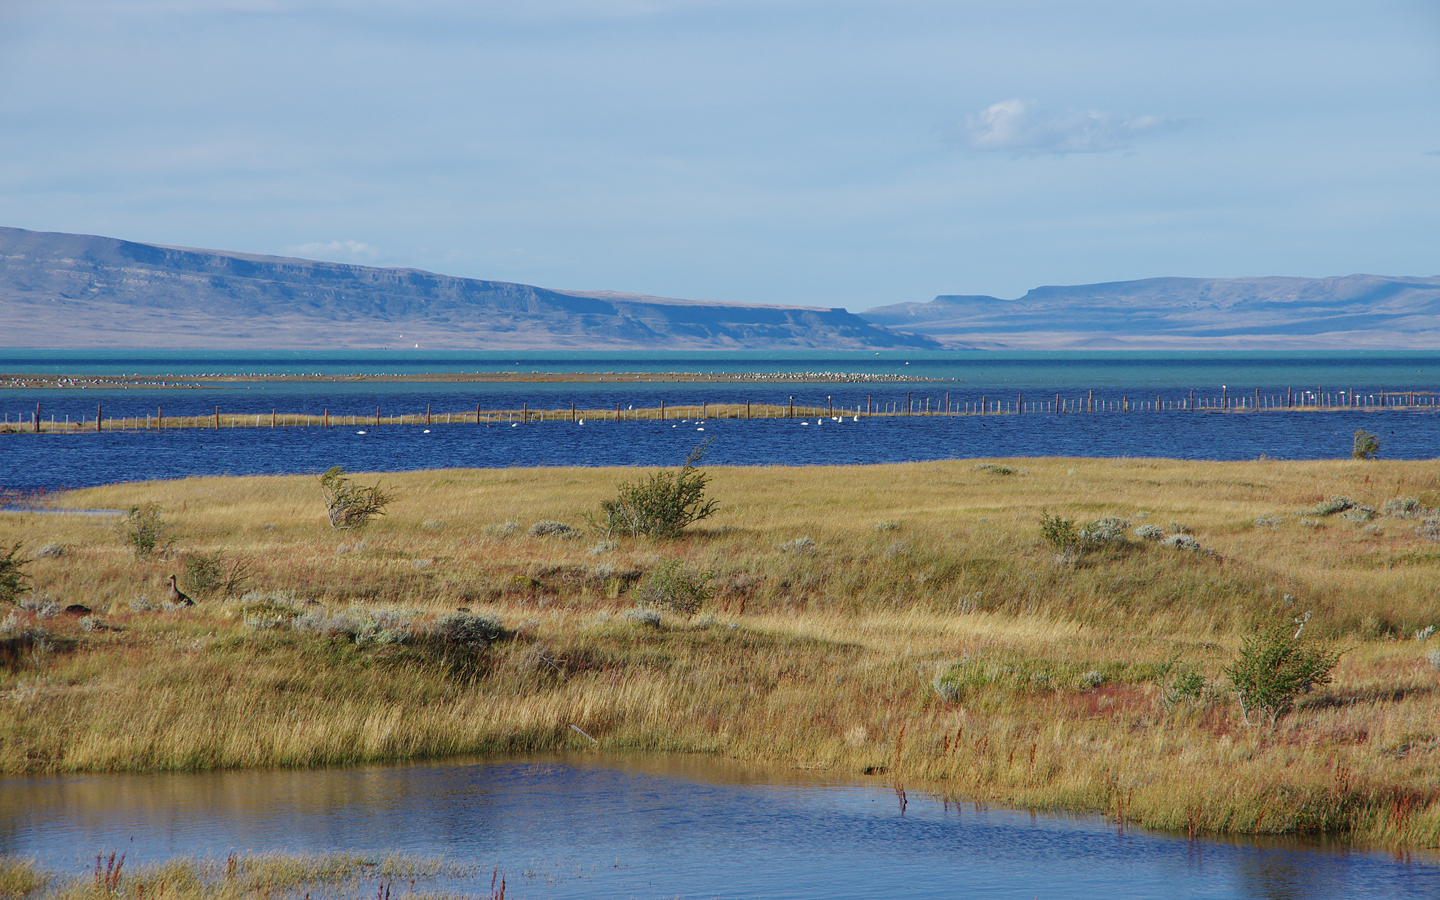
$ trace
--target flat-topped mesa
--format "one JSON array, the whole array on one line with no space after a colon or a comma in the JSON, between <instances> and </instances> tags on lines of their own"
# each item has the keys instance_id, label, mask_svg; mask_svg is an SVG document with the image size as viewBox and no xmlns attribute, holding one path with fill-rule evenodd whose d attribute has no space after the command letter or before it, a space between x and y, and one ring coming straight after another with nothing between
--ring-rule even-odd
<instances>
[{"instance_id":1,"label":"flat-topped mesa","mask_svg":"<svg viewBox=\"0 0 1440 900\"><path fill-rule=\"evenodd\" d=\"M949 346L1047 350L1183 349L1433 349L1440 340L1440 277L1381 276L1360 274L1340 277L1160 278L1087 285L1038 287L1015 301L979 295L942 295L927 303L901 303L861 312L865 320L897 330L930 336Z\"/></svg>"},{"instance_id":2,"label":"flat-topped mesa","mask_svg":"<svg viewBox=\"0 0 1440 900\"><path fill-rule=\"evenodd\" d=\"M932 340L875 326L842 309L663 298L610 292L561 291L521 284L446 276L412 269L386 268L137 243L110 238L0 228L0 340L10 347L256 349L594 350L599 349L711 350L939 348Z\"/></svg>"}]
</instances>

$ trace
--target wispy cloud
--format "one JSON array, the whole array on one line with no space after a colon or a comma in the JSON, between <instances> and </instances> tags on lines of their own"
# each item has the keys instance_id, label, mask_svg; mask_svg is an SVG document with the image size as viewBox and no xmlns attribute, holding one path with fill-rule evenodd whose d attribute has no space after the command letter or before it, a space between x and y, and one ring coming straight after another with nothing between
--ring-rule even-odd
<instances>
[{"instance_id":1,"label":"wispy cloud","mask_svg":"<svg viewBox=\"0 0 1440 900\"><path fill-rule=\"evenodd\" d=\"M1034 101L1011 99L994 104L966 118L962 124L950 130L947 138L975 150L1008 152L1017 155L1095 153L1126 149L1138 135L1179 127L1181 121L1171 117L1148 115L1135 117L1095 110L1074 111L1052 114L1042 112Z\"/></svg>"},{"instance_id":2,"label":"wispy cloud","mask_svg":"<svg viewBox=\"0 0 1440 900\"><path fill-rule=\"evenodd\" d=\"M380 249L372 245L351 240L333 240L328 242L313 242L285 247L284 252L298 257L323 259L333 261L360 263L374 263L383 255Z\"/></svg>"}]
</instances>

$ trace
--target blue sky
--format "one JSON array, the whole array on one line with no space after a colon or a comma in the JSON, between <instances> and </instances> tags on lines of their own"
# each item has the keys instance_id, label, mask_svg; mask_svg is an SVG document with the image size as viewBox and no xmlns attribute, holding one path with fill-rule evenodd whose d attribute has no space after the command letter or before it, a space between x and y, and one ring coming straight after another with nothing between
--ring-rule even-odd
<instances>
[{"instance_id":1,"label":"blue sky","mask_svg":"<svg viewBox=\"0 0 1440 900\"><path fill-rule=\"evenodd\" d=\"M1018 296L1031 287L1162 276L1440 274L1440 4L1434 0L1130 2L806 2L802 0L541 0L527 3L361 0L0 0L0 224L153 242L399 266L562 288L632 291L668 296L864 308L957 292Z\"/></svg>"}]
</instances>

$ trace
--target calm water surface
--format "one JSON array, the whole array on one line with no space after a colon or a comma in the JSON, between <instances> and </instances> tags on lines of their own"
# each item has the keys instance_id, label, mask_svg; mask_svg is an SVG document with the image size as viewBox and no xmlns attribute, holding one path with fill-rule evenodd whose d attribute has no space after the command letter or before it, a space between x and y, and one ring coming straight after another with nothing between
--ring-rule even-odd
<instances>
[{"instance_id":1,"label":"calm water surface","mask_svg":"<svg viewBox=\"0 0 1440 900\"><path fill-rule=\"evenodd\" d=\"M1166 413L875 418L835 422L831 418L665 422L545 422L513 427L461 425L300 428L179 429L163 431L0 436L0 489L25 490L72 488L117 482L221 474L243 475L313 473L341 464L351 471L400 471L457 467L564 466L667 466L679 464L694 445L712 437L708 465L784 465L863 464L966 458L1053 456L1094 457L1158 457L1207 460L1348 458L1354 429L1363 428L1379 435L1385 458L1426 459L1440 455L1440 414L1395 411L1323 413L1297 411L1256 414Z\"/></svg>"},{"instance_id":2,"label":"calm water surface","mask_svg":"<svg viewBox=\"0 0 1440 900\"><path fill-rule=\"evenodd\" d=\"M878 896L928 898L1399 898L1440 896L1440 868L1434 860L1281 841L1223 842L1119 830L1106 822L962 807L911 793L903 812L891 785L836 783L794 772L756 772L706 760L643 757L571 757L337 770L0 780L0 852L38 857L50 867L80 875L90 869L96 853L125 852L129 862L155 861L178 855L223 856L231 852L297 851L426 854L474 867L474 879L453 886L484 891L495 866L508 875L509 897L870 898Z\"/></svg>"},{"instance_id":3,"label":"calm water surface","mask_svg":"<svg viewBox=\"0 0 1440 900\"><path fill-rule=\"evenodd\" d=\"M107 417L206 416L214 412L261 416L328 412L334 418L435 414L432 429L408 426L202 430L0 438L0 489L35 490L211 474L297 474L343 465L354 471L394 471L450 467L676 464L698 440L714 437L709 462L734 465L864 464L942 459L1043 456L1180 458L1209 460L1346 458L1356 428L1377 433L1386 458L1427 459L1440 456L1440 415L1437 409L1331 413L1289 411L1240 416L1139 411L1121 414L887 418L851 421L716 420L700 423L553 423L514 428L443 425L445 413L502 409L620 409L709 404L761 404L848 408L974 408L981 401L1067 403L1160 403L1263 397L1279 401L1308 392L1436 391L1440 386L1440 353L900 353L568 353L528 354L404 352L376 353L145 353L0 350L0 371L171 376L228 373L415 373L448 371L773 372L821 373L794 383L719 384L650 382L530 384L237 382L188 388L0 391L0 423L28 421L40 403L44 420L93 420L99 404ZM942 378L929 383L837 382L826 372Z\"/></svg>"}]
</instances>

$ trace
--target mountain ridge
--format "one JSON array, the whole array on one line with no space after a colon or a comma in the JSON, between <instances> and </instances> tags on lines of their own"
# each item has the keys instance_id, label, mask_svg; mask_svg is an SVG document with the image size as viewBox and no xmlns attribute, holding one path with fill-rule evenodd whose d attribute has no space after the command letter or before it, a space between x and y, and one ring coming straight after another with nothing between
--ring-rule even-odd
<instances>
[{"instance_id":1,"label":"mountain ridge","mask_svg":"<svg viewBox=\"0 0 1440 900\"><path fill-rule=\"evenodd\" d=\"M939 347L928 338L898 333L865 322L844 309L659 298L608 291L561 291L516 283L455 277L406 268L389 268L133 242L121 239L0 227L0 318L6 346L39 348L180 347L203 349L376 349L417 345L427 349L882 349Z\"/></svg>"},{"instance_id":2,"label":"mountain ridge","mask_svg":"<svg viewBox=\"0 0 1440 900\"><path fill-rule=\"evenodd\" d=\"M1440 348L1440 277L1355 275L1316 278L1269 276L1230 278L1167 277L1073 286L1043 285L1012 301L983 295L941 295L926 303L900 303L868 310L858 315L874 324L932 337L946 345L1005 347L1009 349L1261 349L1266 348L1399 349Z\"/></svg>"}]
</instances>

